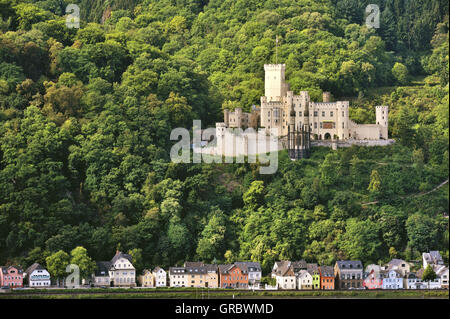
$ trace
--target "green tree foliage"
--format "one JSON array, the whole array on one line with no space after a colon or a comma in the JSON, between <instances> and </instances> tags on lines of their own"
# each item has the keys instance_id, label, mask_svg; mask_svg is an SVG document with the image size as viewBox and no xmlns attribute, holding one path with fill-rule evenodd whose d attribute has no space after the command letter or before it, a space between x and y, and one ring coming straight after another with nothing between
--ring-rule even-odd
<instances>
[{"instance_id":1,"label":"green tree foliage","mask_svg":"<svg viewBox=\"0 0 450 319\"><path fill-rule=\"evenodd\" d=\"M84 247L78 246L72 250L70 254L71 256L70 263L78 266L80 271L80 277L83 278L88 278L94 273L96 266L95 262L88 256L87 251Z\"/></svg>"},{"instance_id":2,"label":"green tree foliage","mask_svg":"<svg viewBox=\"0 0 450 319\"><path fill-rule=\"evenodd\" d=\"M427 265L427 266L424 271L422 275L422 280L427 282L432 281L434 281L436 277L436 274L431 266L432 265Z\"/></svg>"}]
</instances>

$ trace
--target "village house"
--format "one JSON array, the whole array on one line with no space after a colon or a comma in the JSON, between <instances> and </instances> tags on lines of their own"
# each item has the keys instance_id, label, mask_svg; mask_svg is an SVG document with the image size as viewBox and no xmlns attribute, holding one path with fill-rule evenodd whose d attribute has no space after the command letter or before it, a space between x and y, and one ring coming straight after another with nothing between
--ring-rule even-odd
<instances>
[{"instance_id":1,"label":"village house","mask_svg":"<svg viewBox=\"0 0 450 319\"><path fill-rule=\"evenodd\" d=\"M437 276L441 277L440 278L441 289L449 289L449 271L448 267L444 266L437 266L435 271Z\"/></svg>"},{"instance_id":2,"label":"village house","mask_svg":"<svg viewBox=\"0 0 450 319\"><path fill-rule=\"evenodd\" d=\"M235 266L236 265L245 271L248 275L248 283L249 287L254 287L259 288L260 283L262 275L262 270L260 264L257 262L235 262Z\"/></svg>"},{"instance_id":3,"label":"village house","mask_svg":"<svg viewBox=\"0 0 450 319\"><path fill-rule=\"evenodd\" d=\"M423 264L423 269L426 269L427 265L444 265L444 262L441 255L440 255L439 251L431 251L428 253L424 253L422 254Z\"/></svg>"},{"instance_id":4,"label":"village house","mask_svg":"<svg viewBox=\"0 0 450 319\"><path fill-rule=\"evenodd\" d=\"M370 271L365 277L363 281L363 287L367 289L382 289L383 285L383 278L382 271L380 270L371 268Z\"/></svg>"},{"instance_id":5,"label":"village house","mask_svg":"<svg viewBox=\"0 0 450 319\"><path fill-rule=\"evenodd\" d=\"M297 276L297 286L299 290L311 290L313 289L312 286L313 279L311 274L306 270L300 270Z\"/></svg>"},{"instance_id":6,"label":"village house","mask_svg":"<svg viewBox=\"0 0 450 319\"><path fill-rule=\"evenodd\" d=\"M94 273L93 278L94 286L99 287L107 287L111 285L111 283L109 273L111 262L109 261L101 261L103 262L98 262L96 263L97 267Z\"/></svg>"},{"instance_id":7,"label":"village house","mask_svg":"<svg viewBox=\"0 0 450 319\"><path fill-rule=\"evenodd\" d=\"M318 265L315 263L308 263L307 266L307 271L311 274L312 278L312 288L316 290L319 290L320 288L320 274Z\"/></svg>"},{"instance_id":8,"label":"village house","mask_svg":"<svg viewBox=\"0 0 450 319\"><path fill-rule=\"evenodd\" d=\"M403 276L400 270L394 269L389 269L391 270L386 270L382 271L383 278L382 285L382 289L403 289Z\"/></svg>"},{"instance_id":9,"label":"village house","mask_svg":"<svg viewBox=\"0 0 450 319\"><path fill-rule=\"evenodd\" d=\"M423 289L424 286L421 279L417 277L416 273L415 272L411 272L407 274L405 280L406 278L406 283L405 287L407 287L407 289Z\"/></svg>"},{"instance_id":10,"label":"village house","mask_svg":"<svg viewBox=\"0 0 450 319\"><path fill-rule=\"evenodd\" d=\"M167 276L166 271L159 267L156 267L153 271L152 273L154 277L156 287L166 287L167 285Z\"/></svg>"},{"instance_id":11,"label":"village house","mask_svg":"<svg viewBox=\"0 0 450 319\"><path fill-rule=\"evenodd\" d=\"M186 272L186 268L184 267L170 267L169 270L169 283L170 287L188 287L188 276Z\"/></svg>"},{"instance_id":12,"label":"village house","mask_svg":"<svg viewBox=\"0 0 450 319\"><path fill-rule=\"evenodd\" d=\"M148 269L144 269L142 273L143 274L139 276L138 280L141 286L142 287L146 287L151 288L155 287L155 278L152 272Z\"/></svg>"},{"instance_id":13,"label":"village house","mask_svg":"<svg viewBox=\"0 0 450 319\"><path fill-rule=\"evenodd\" d=\"M421 280L421 289L441 289L441 277L437 274L436 273L436 278L433 280L427 281L423 279L424 268L420 268L416 273L417 278Z\"/></svg>"},{"instance_id":14,"label":"village house","mask_svg":"<svg viewBox=\"0 0 450 319\"><path fill-rule=\"evenodd\" d=\"M43 267L39 264L35 263L29 267L25 272L28 279L28 283L29 287L36 288L50 287L51 283L51 278L49 272Z\"/></svg>"},{"instance_id":15,"label":"village house","mask_svg":"<svg viewBox=\"0 0 450 319\"><path fill-rule=\"evenodd\" d=\"M294 270L290 261L282 261L275 263L273 268L271 276L276 279L276 284L278 289L296 289L297 284L296 276Z\"/></svg>"},{"instance_id":16,"label":"village house","mask_svg":"<svg viewBox=\"0 0 450 319\"><path fill-rule=\"evenodd\" d=\"M391 269L400 271L400 272L403 277L407 275L406 274L410 272L410 267L409 263L404 260L400 259L392 259L387 265L385 269L389 270Z\"/></svg>"},{"instance_id":17,"label":"village house","mask_svg":"<svg viewBox=\"0 0 450 319\"><path fill-rule=\"evenodd\" d=\"M12 288L24 287L23 286L23 270L20 268L16 266L0 266L0 287L4 287L6 286Z\"/></svg>"},{"instance_id":18,"label":"village house","mask_svg":"<svg viewBox=\"0 0 450 319\"><path fill-rule=\"evenodd\" d=\"M93 276L94 286L104 286L127 287L136 287L136 275L134 266L132 264L132 256L128 254L123 253L117 250L115 256L109 261L105 261L97 262L97 268Z\"/></svg>"},{"instance_id":19,"label":"village house","mask_svg":"<svg viewBox=\"0 0 450 319\"><path fill-rule=\"evenodd\" d=\"M362 262L358 260L354 261L348 260L343 261L337 261L335 264L334 269L336 281L336 287L339 289L361 288L363 284L363 269Z\"/></svg>"},{"instance_id":20,"label":"village house","mask_svg":"<svg viewBox=\"0 0 450 319\"><path fill-rule=\"evenodd\" d=\"M223 288L231 287L232 288L248 288L248 275L246 271L235 264L227 264L223 265L219 265L220 287Z\"/></svg>"},{"instance_id":21,"label":"village house","mask_svg":"<svg viewBox=\"0 0 450 319\"><path fill-rule=\"evenodd\" d=\"M333 267L329 266L321 266L319 267L320 281L320 289L325 290L334 290L335 288L335 282L334 271Z\"/></svg>"}]
</instances>

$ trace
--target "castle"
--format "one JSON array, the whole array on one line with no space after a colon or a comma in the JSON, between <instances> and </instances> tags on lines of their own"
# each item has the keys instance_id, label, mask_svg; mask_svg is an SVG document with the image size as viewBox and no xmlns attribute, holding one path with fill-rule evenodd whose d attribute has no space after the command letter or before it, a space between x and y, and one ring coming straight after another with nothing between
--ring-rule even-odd
<instances>
[{"instance_id":1,"label":"castle","mask_svg":"<svg viewBox=\"0 0 450 319\"><path fill-rule=\"evenodd\" d=\"M357 124L349 119L349 101L330 102L331 93L323 92L323 102L311 102L308 91L301 91L299 95L295 95L289 89L289 85L285 80L285 64L264 64L265 74L265 96L261 96L261 104L260 108L254 106L251 113L246 113L237 107L234 112L224 109L224 122L215 124L218 131L227 128L237 128L258 127L265 128L267 132L274 128L278 129L278 137L288 136L290 123L294 122L295 130L309 126L309 130L312 140L388 140L388 106L376 106L376 124Z\"/></svg>"}]
</instances>

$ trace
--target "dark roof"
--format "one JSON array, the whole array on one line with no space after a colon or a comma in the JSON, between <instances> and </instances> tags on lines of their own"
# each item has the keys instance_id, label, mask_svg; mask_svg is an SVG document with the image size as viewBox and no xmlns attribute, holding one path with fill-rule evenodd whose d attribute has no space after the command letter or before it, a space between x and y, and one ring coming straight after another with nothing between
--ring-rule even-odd
<instances>
[{"instance_id":1,"label":"dark roof","mask_svg":"<svg viewBox=\"0 0 450 319\"><path fill-rule=\"evenodd\" d=\"M34 271L37 270L45 270L44 266L43 268L39 263L35 263L29 267L25 272L29 275Z\"/></svg>"},{"instance_id":2,"label":"dark roof","mask_svg":"<svg viewBox=\"0 0 450 319\"><path fill-rule=\"evenodd\" d=\"M332 266L320 266L319 268L321 275L321 276L328 277L334 277L334 270Z\"/></svg>"},{"instance_id":3,"label":"dark roof","mask_svg":"<svg viewBox=\"0 0 450 319\"><path fill-rule=\"evenodd\" d=\"M95 276L99 277L102 276L109 276L109 270L112 264L110 261L101 261L96 263L97 264L97 268L95 271Z\"/></svg>"},{"instance_id":4,"label":"dark roof","mask_svg":"<svg viewBox=\"0 0 450 319\"><path fill-rule=\"evenodd\" d=\"M318 273L319 270L318 265L317 263L308 263L307 266L307 271L311 274L313 275L314 273Z\"/></svg>"},{"instance_id":5,"label":"dark roof","mask_svg":"<svg viewBox=\"0 0 450 319\"><path fill-rule=\"evenodd\" d=\"M307 268L307 264L305 260L302 260L298 261L293 261L292 263L292 267L293 265L294 269L299 269L297 270L305 269Z\"/></svg>"},{"instance_id":6,"label":"dark roof","mask_svg":"<svg viewBox=\"0 0 450 319\"><path fill-rule=\"evenodd\" d=\"M132 262L132 256L128 254L123 253L119 251L117 251L115 256L113 257L111 261L111 265L113 265L118 259L123 258L124 258L130 261L131 264Z\"/></svg>"},{"instance_id":7,"label":"dark roof","mask_svg":"<svg viewBox=\"0 0 450 319\"><path fill-rule=\"evenodd\" d=\"M196 268L201 267L205 264L202 262L190 262L188 261L184 263L184 267L191 267Z\"/></svg>"},{"instance_id":8,"label":"dark roof","mask_svg":"<svg viewBox=\"0 0 450 319\"><path fill-rule=\"evenodd\" d=\"M169 274L185 274L186 272L186 268L184 267L170 267L169 270Z\"/></svg>"},{"instance_id":9,"label":"dark roof","mask_svg":"<svg viewBox=\"0 0 450 319\"><path fill-rule=\"evenodd\" d=\"M388 265L392 267L393 266L398 266L398 267L402 265L403 264L407 264L407 262L403 260L399 259L395 259L395 258L391 260L388 264Z\"/></svg>"},{"instance_id":10,"label":"dark roof","mask_svg":"<svg viewBox=\"0 0 450 319\"><path fill-rule=\"evenodd\" d=\"M257 262L235 262L235 265L239 267L242 271L251 272L257 271L261 271L261 267L259 263Z\"/></svg>"},{"instance_id":11,"label":"dark roof","mask_svg":"<svg viewBox=\"0 0 450 319\"><path fill-rule=\"evenodd\" d=\"M350 260L346 260L342 261L342 260L336 262L339 269L361 269L362 271L362 262L358 260L354 261Z\"/></svg>"},{"instance_id":12,"label":"dark roof","mask_svg":"<svg viewBox=\"0 0 450 319\"><path fill-rule=\"evenodd\" d=\"M218 272L218 265L214 264L204 264L205 269L206 267L207 272L213 272L211 271Z\"/></svg>"}]
</instances>

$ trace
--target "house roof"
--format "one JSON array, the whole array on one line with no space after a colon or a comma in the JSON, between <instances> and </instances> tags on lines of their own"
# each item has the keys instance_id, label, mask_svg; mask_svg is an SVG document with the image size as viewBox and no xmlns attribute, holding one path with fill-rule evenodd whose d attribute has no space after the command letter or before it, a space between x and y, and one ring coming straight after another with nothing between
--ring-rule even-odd
<instances>
[{"instance_id":1,"label":"house roof","mask_svg":"<svg viewBox=\"0 0 450 319\"><path fill-rule=\"evenodd\" d=\"M306 269L307 268L307 264L305 260L302 260L298 261L294 261L293 260L292 265L294 269L294 271L298 271L302 269Z\"/></svg>"},{"instance_id":2,"label":"house roof","mask_svg":"<svg viewBox=\"0 0 450 319\"><path fill-rule=\"evenodd\" d=\"M423 258L428 262L426 263L439 264L443 264L443 260L441 255L440 255L439 251L431 251L428 253L423 253Z\"/></svg>"},{"instance_id":3,"label":"house roof","mask_svg":"<svg viewBox=\"0 0 450 319\"><path fill-rule=\"evenodd\" d=\"M120 258L124 258L131 262L132 264L132 256L128 254L126 254L120 251L117 251L115 255L112 259L111 261L111 265L114 265L116 261L120 259Z\"/></svg>"},{"instance_id":4,"label":"house roof","mask_svg":"<svg viewBox=\"0 0 450 319\"><path fill-rule=\"evenodd\" d=\"M163 270L164 271L161 267L157 266L157 267L153 269L153 273L154 271L155 273L159 271L159 270Z\"/></svg>"},{"instance_id":5,"label":"house roof","mask_svg":"<svg viewBox=\"0 0 450 319\"><path fill-rule=\"evenodd\" d=\"M297 276L301 278L305 276L310 276L311 278L311 274L306 270L300 270Z\"/></svg>"},{"instance_id":6,"label":"house roof","mask_svg":"<svg viewBox=\"0 0 450 319\"><path fill-rule=\"evenodd\" d=\"M109 270L111 266L112 265L110 261L102 261L95 263L97 264L97 268L95 271L95 276L109 276Z\"/></svg>"},{"instance_id":7,"label":"house roof","mask_svg":"<svg viewBox=\"0 0 450 319\"><path fill-rule=\"evenodd\" d=\"M308 263L307 266L307 271L312 275L319 272L319 268L317 263Z\"/></svg>"},{"instance_id":8,"label":"house roof","mask_svg":"<svg viewBox=\"0 0 450 319\"><path fill-rule=\"evenodd\" d=\"M44 266L43 268L39 263L35 263L33 264L28 268L27 269L25 272L29 275L34 271L37 270L45 270Z\"/></svg>"},{"instance_id":9,"label":"house roof","mask_svg":"<svg viewBox=\"0 0 450 319\"><path fill-rule=\"evenodd\" d=\"M169 270L169 274L185 274L186 272L186 268L184 267L170 267Z\"/></svg>"},{"instance_id":10,"label":"house roof","mask_svg":"<svg viewBox=\"0 0 450 319\"><path fill-rule=\"evenodd\" d=\"M400 259L394 259L396 258L392 259L389 263L388 261L388 265L392 267L393 266L401 267L402 264L406 264L408 263L404 260Z\"/></svg>"},{"instance_id":11,"label":"house roof","mask_svg":"<svg viewBox=\"0 0 450 319\"><path fill-rule=\"evenodd\" d=\"M239 267L242 271L251 272L259 272L261 271L261 267L259 263L257 262L235 262L234 264Z\"/></svg>"},{"instance_id":12,"label":"house roof","mask_svg":"<svg viewBox=\"0 0 450 319\"><path fill-rule=\"evenodd\" d=\"M205 264L202 262L190 262L188 261L184 263L184 266L187 267L194 267L192 268L201 267Z\"/></svg>"},{"instance_id":13,"label":"house roof","mask_svg":"<svg viewBox=\"0 0 450 319\"><path fill-rule=\"evenodd\" d=\"M332 266L320 266L319 268L321 275L321 276L328 277L334 277L334 270Z\"/></svg>"},{"instance_id":14,"label":"house roof","mask_svg":"<svg viewBox=\"0 0 450 319\"><path fill-rule=\"evenodd\" d=\"M204 264L205 269L206 267L207 272L217 272L218 270L218 265L214 264Z\"/></svg>"},{"instance_id":15,"label":"house roof","mask_svg":"<svg viewBox=\"0 0 450 319\"><path fill-rule=\"evenodd\" d=\"M361 269L362 271L362 262L358 260L352 261L354 260L340 260L342 261L337 261L336 263L339 269Z\"/></svg>"},{"instance_id":16,"label":"house roof","mask_svg":"<svg viewBox=\"0 0 450 319\"><path fill-rule=\"evenodd\" d=\"M240 265L232 264L225 264L223 265L219 265L219 270L221 274L227 274L232 268L236 266L240 268L243 273L248 272L240 267L238 266Z\"/></svg>"},{"instance_id":17,"label":"house roof","mask_svg":"<svg viewBox=\"0 0 450 319\"><path fill-rule=\"evenodd\" d=\"M283 277L284 276L293 276L295 275L294 272L291 262L287 261L282 261L284 262L281 262L276 270L272 272L274 275Z\"/></svg>"},{"instance_id":18,"label":"house roof","mask_svg":"<svg viewBox=\"0 0 450 319\"><path fill-rule=\"evenodd\" d=\"M388 278L389 274L389 273L394 272L396 274L396 278L401 278L403 277L401 272L399 270L395 269L386 269L388 270L383 270L380 272L383 276L384 278Z\"/></svg>"}]
</instances>

